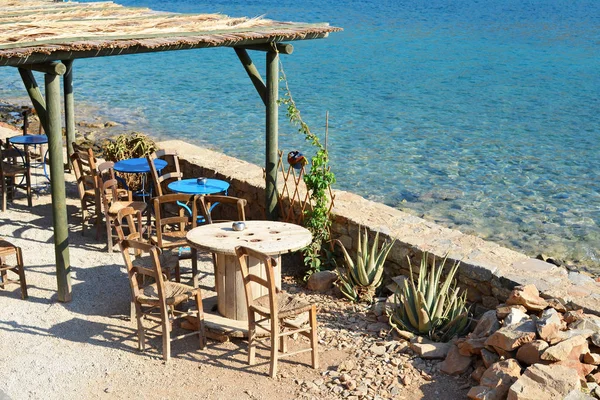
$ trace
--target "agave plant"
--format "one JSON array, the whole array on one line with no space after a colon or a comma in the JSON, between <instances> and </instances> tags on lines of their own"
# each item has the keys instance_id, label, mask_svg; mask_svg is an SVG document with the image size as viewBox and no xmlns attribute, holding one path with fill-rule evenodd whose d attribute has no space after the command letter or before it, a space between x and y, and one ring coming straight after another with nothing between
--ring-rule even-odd
<instances>
[{"instance_id":1,"label":"agave plant","mask_svg":"<svg viewBox=\"0 0 600 400\"><path fill-rule=\"evenodd\" d=\"M342 248L345 260L345 268L339 267L337 269L339 280L337 284L343 294L349 299L356 302L361 301L371 301L375 294L375 290L379 287L383 279L384 263L395 241L385 241L379 250L379 233L376 234L374 241L370 247L368 243L368 232L366 227L361 240L361 228L359 228L358 242L356 260L353 260L343 245L339 240L334 240Z\"/></svg>"},{"instance_id":2,"label":"agave plant","mask_svg":"<svg viewBox=\"0 0 600 400\"><path fill-rule=\"evenodd\" d=\"M468 310L466 306L466 290L461 294L454 277L460 262L455 262L443 283L440 282L442 273L447 257L436 267L434 256L432 268L428 269L428 254L425 253L421 261L419 277L416 286L413 278L411 262L409 258L409 265L410 275L396 291L394 298L394 304L390 313L390 324L397 328L410 331L421 335L425 334L431 339L437 341L446 341L463 332L468 325Z\"/></svg>"}]
</instances>

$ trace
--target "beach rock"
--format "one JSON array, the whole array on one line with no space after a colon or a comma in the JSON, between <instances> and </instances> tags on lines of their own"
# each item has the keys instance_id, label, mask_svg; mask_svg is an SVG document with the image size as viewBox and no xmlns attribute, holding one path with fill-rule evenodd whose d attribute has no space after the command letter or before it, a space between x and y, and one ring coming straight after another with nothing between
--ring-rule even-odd
<instances>
[{"instance_id":1,"label":"beach rock","mask_svg":"<svg viewBox=\"0 0 600 400\"><path fill-rule=\"evenodd\" d=\"M460 375L466 372L471 365L472 360L471 357L461 355L457 346L454 344L452 344L447 356L444 361L440 363L440 371L449 375Z\"/></svg>"},{"instance_id":2,"label":"beach rock","mask_svg":"<svg viewBox=\"0 0 600 400\"><path fill-rule=\"evenodd\" d=\"M492 334L485 343L486 346L493 346L494 348L506 351L512 351L524 344L535 340L536 334L535 324L532 320L528 320L521 323L502 328Z\"/></svg>"},{"instance_id":3,"label":"beach rock","mask_svg":"<svg viewBox=\"0 0 600 400\"><path fill-rule=\"evenodd\" d=\"M503 326L505 327L516 324L529 319L529 317L525 312L518 308L512 308L508 315L504 318L503 322Z\"/></svg>"},{"instance_id":4,"label":"beach rock","mask_svg":"<svg viewBox=\"0 0 600 400\"><path fill-rule=\"evenodd\" d=\"M338 275L333 271L321 271L313 273L309 276L307 283L307 288L312 291L321 292L327 291L333 287L333 283L338 279Z\"/></svg>"},{"instance_id":5,"label":"beach rock","mask_svg":"<svg viewBox=\"0 0 600 400\"><path fill-rule=\"evenodd\" d=\"M579 390L574 389L565 396L562 400L596 400L596 398L583 392Z\"/></svg>"},{"instance_id":6,"label":"beach rock","mask_svg":"<svg viewBox=\"0 0 600 400\"><path fill-rule=\"evenodd\" d=\"M600 318L592 315L583 314L584 317L569 324L569 329L578 330L590 330L596 333L600 333Z\"/></svg>"},{"instance_id":7,"label":"beach rock","mask_svg":"<svg viewBox=\"0 0 600 400\"><path fill-rule=\"evenodd\" d=\"M484 372L480 380L480 385L471 389L467 395L472 399L476 399L487 400L496 399L500 400L505 398L511 385L521 376L521 368L518 362L513 359L509 359L498 362L494 364Z\"/></svg>"},{"instance_id":8,"label":"beach rock","mask_svg":"<svg viewBox=\"0 0 600 400\"><path fill-rule=\"evenodd\" d=\"M443 359L447 356L449 351L452 346L450 343L441 343L433 342L429 340L424 340L420 343L411 343L410 348L419 356L424 359Z\"/></svg>"},{"instance_id":9,"label":"beach rock","mask_svg":"<svg viewBox=\"0 0 600 400\"><path fill-rule=\"evenodd\" d=\"M483 374L487 369L484 365L480 365L470 374L471 378L477 382L480 382L481 378Z\"/></svg>"},{"instance_id":10,"label":"beach rock","mask_svg":"<svg viewBox=\"0 0 600 400\"><path fill-rule=\"evenodd\" d=\"M489 336L500 328L500 324L497 317L497 313L494 309L486 312L482 315L473 331L470 336L480 338Z\"/></svg>"},{"instance_id":11,"label":"beach rock","mask_svg":"<svg viewBox=\"0 0 600 400\"><path fill-rule=\"evenodd\" d=\"M567 312L567 308L566 307L561 300L554 298L552 298L547 300L549 306L561 313L563 313Z\"/></svg>"},{"instance_id":12,"label":"beach rock","mask_svg":"<svg viewBox=\"0 0 600 400\"><path fill-rule=\"evenodd\" d=\"M600 347L600 334L598 333L591 335L590 339L593 345Z\"/></svg>"},{"instance_id":13,"label":"beach rock","mask_svg":"<svg viewBox=\"0 0 600 400\"><path fill-rule=\"evenodd\" d=\"M560 314L553 308L549 308L544 310L541 317L536 321L537 332L541 339L551 343L555 343L555 339L559 337L559 332L566 329L566 324L561 318Z\"/></svg>"},{"instance_id":14,"label":"beach rock","mask_svg":"<svg viewBox=\"0 0 600 400\"><path fill-rule=\"evenodd\" d=\"M535 285L530 284L523 286L517 286L511 293L509 297L506 302L507 305L521 305L525 307L528 311L540 311L546 308L548 304L544 299L539 296L539 292L535 286Z\"/></svg>"},{"instance_id":15,"label":"beach rock","mask_svg":"<svg viewBox=\"0 0 600 400\"><path fill-rule=\"evenodd\" d=\"M576 336L566 340L547 348L540 356L542 360L555 361L559 361L569 359L574 359L579 360L583 355L589 351L589 348L587 340L584 336Z\"/></svg>"},{"instance_id":16,"label":"beach rock","mask_svg":"<svg viewBox=\"0 0 600 400\"><path fill-rule=\"evenodd\" d=\"M525 372L509 389L507 400L548 400L561 399L574 389L580 390L581 384L577 372L566 367L553 364L549 365L535 364L528 368Z\"/></svg>"},{"instance_id":17,"label":"beach rock","mask_svg":"<svg viewBox=\"0 0 600 400\"><path fill-rule=\"evenodd\" d=\"M541 362L541 354L549 347L548 343L542 340L535 340L525 344L519 348L516 354L517 360L527 365L532 365Z\"/></svg>"},{"instance_id":18,"label":"beach rock","mask_svg":"<svg viewBox=\"0 0 600 400\"><path fill-rule=\"evenodd\" d=\"M586 383L586 377L597 367L594 365L582 363L578 360L572 359L568 359L556 363L553 365L559 365L564 366L576 371L582 383Z\"/></svg>"},{"instance_id":19,"label":"beach rock","mask_svg":"<svg viewBox=\"0 0 600 400\"><path fill-rule=\"evenodd\" d=\"M563 316L564 319L566 323L570 325L572 323L579 320L584 318L584 313L582 309L578 309L580 310L575 310L566 312Z\"/></svg>"},{"instance_id":20,"label":"beach rock","mask_svg":"<svg viewBox=\"0 0 600 400\"><path fill-rule=\"evenodd\" d=\"M594 382L600 385L600 371L598 372L591 374L587 377L589 381Z\"/></svg>"},{"instance_id":21,"label":"beach rock","mask_svg":"<svg viewBox=\"0 0 600 400\"><path fill-rule=\"evenodd\" d=\"M498 354L485 348L481 350L481 358L483 362L485 367L488 368L495 363L499 361L499 356Z\"/></svg>"},{"instance_id":22,"label":"beach rock","mask_svg":"<svg viewBox=\"0 0 600 400\"><path fill-rule=\"evenodd\" d=\"M484 348L487 338L483 337L481 338L468 338L457 341L457 345L459 349L460 354L467 356L473 355L477 355L481 354L481 350Z\"/></svg>"},{"instance_id":23,"label":"beach rock","mask_svg":"<svg viewBox=\"0 0 600 400\"><path fill-rule=\"evenodd\" d=\"M496 315L498 320L504 320L510 313L512 309L518 309L525 313L527 310L526 308L520 305L504 305L496 308Z\"/></svg>"}]
</instances>

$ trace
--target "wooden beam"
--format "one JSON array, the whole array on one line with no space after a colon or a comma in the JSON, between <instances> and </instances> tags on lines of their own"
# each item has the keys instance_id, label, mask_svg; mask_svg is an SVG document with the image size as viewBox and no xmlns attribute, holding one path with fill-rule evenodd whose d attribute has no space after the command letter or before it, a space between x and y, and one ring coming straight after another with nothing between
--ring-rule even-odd
<instances>
[{"instance_id":1,"label":"wooden beam","mask_svg":"<svg viewBox=\"0 0 600 400\"><path fill-rule=\"evenodd\" d=\"M45 52L34 52L26 56L2 57L0 54L0 66L20 66L26 64L37 63L41 63L54 60L63 60L99 57L134 54L203 48L224 47L235 47L253 44L268 43L272 42L272 38L264 38L262 39L232 39L219 43L203 42L191 44L174 43L155 47L149 47L141 45L134 45L123 48L115 47L108 47L96 50L78 51L56 51L49 54ZM280 39L285 41L318 39L328 37L329 33L318 32L305 34L301 38L287 37L284 36Z\"/></svg>"},{"instance_id":2,"label":"wooden beam","mask_svg":"<svg viewBox=\"0 0 600 400\"><path fill-rule=\"evenodd\" d=\"M63 77L63 86L65 110L65 123L68 160L69 168L72 168L70 157L73 153L73 143L75 140L75 129L74 106L73 81L73 60L65 60L64 63L66 67L66 72Z\"/></svg>"},{"instance_id":3,"label":"wooden beam","mask_svg":"<svg viewBox=\"0 0 600 400\"><path fill-rule=\"evenodd\" d=\"M51 178L51 187L55 252L56 269L58 290L58 301L63 302L69 302L72 298L72 290L70 278L70 266L67 209L66 204L66 196L64 172L63 149L61 117L60 80L58 76L53 74L45 74L45 88L48 118L48 130L46 131L48 138L50 172Z\"/></svg>"},{"instance_id":4,"label":"wooden beam","mask_svg":"<svg viewBox=\"0 0 600 400\"><path fill-rule=\"evenodd\" d=\"M59 61L55 61L51 62L48 62L32 64L24 64L19 67L29 70L36 71L48 74L57 75L61 75L65 74L66 70L66 66Z\"/></svg>"},{"instance_id":5,"label":"wooden beam","mask_svg":"<svg viewBox=\"0 0 600 400\"><path fill-rule=\"evenodd\" d=\"M289 55L293 53L294 48L292 44L282 43L267 43L263 44L246 45L242 47L248 50L264 51L268 52L269 51L273 51L273 45L276 48L278 53L283 54Z\"/></svg>"},{"instance_id":6,"label":"wooden beam","mask_svg":"<svg viewBox=\"0 0 600 400\"><path fill-rule=\"evenodd\" d=\"M20 68L18 68L20 74L26 89L30 98L35 109L41 124L44 130L44 132L48 132L47 116L46 109L46 103L43 97L31 70Z\"/></svg>"},{"instance_id":7,"label":"wooden beam","mask_svg":"<svg viewBox=\"0 0 600 400\"><path fill-rule=\"evenodd\" d=\"M278 103L279 81L279 57L277 52L273 51L269 51L266 55L266 77L267 81L266 88L266 97L267 101L266 110L266 162L265 166L266 174L265 181L266 179L266 212L268 220L277 220L278 216L277 201L277 185L278 143Z\"/></svg>"},{"instance_id":8,"label":"wooden beam","mask_svg":"<svg viewBox=\"0 0 600 400\"><path fill-rule=\"evenodd\" d=\"M259 72L245 49L238 47L233 47L236 53L248 75L262 100L265 106L267 105L266 91L266 87Z\"/></svg>"}]
</instances>

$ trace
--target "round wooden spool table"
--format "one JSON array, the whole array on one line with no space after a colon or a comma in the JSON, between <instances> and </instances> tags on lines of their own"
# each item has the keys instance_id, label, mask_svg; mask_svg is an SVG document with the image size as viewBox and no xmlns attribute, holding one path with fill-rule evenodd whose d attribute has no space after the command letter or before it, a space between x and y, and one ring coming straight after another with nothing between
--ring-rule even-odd
<instances>
[{"instance_id":1,"label":"round wooden spool table","mask_svg":"<svg viewBox=\"0 0 600 400\"><path fill-rule=\"evenodd\" d=\"M278 261L274 272L280 289L281 285L281 254L299 250L312 242L312 235L308 230L295 224L272 221L245 221L246 228L242 231L233 231L231 222L227 222L203 225L193 229L187 234L187 239L190 245L196 248L213 252L217 255L215 283L216 287L218 310L221 315L230 319L242 321L247 321L247 308L244 287L235 252L236 246L246 246L272 256ZM265 280L264 266L256 264L248 266L252 273L259 273ZM252 291L255 298L268 294L258 285L253 283Z\"/></svg>"}]
</instances>

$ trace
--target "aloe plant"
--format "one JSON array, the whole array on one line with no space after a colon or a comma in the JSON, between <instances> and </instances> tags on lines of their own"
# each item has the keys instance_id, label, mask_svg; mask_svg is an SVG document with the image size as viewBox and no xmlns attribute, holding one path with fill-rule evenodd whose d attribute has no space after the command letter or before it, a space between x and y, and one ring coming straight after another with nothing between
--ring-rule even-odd
<instances>
[{"instance_id":1,"label":"aloe plant","mask_svg":"<svg viewBox=\"0 0 600 400\"><path fill-rule=\"evenodd\" d=\"M410 331L417 334L426 335L431 339L437 341L446 341L463 332L467 326L469 318L466 303L466 290L461 293L454 280L454 276L459 266L459 262L455 263L451 268L444 282L440 282L442 273L447 257L436 267L435 256L430 270L428 266L428 254L426 252L421 261L419 277L416 286L413 277L412 266L409 259L410 276L397 289L394 296L394 304L389 315L391 325L397 328Z\"/></svg>"},{"instance_id":2,"label":"aloe plant","mask_svg":"<svg viewBox=\"0 0 600 400\"><path fill-rule=\"evenodd\" d=\"M375 290L380 286L383 279L384 263L395 241L385 241L379 250L379 233L377 233L371 246L369 248L368 232L366 227L361 240L361 228L359 227L356 261L352 259L342 243L338 240L334 240L342 248L345 260L345 268L339 267L337 269L339 279L337 284L344 296L353 301L371 301L375 294Z\"/></svg>"}]
</instances>

